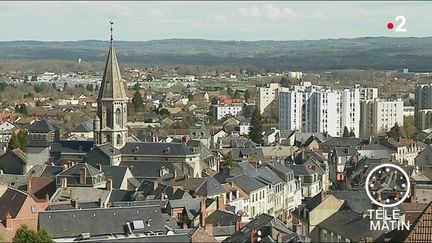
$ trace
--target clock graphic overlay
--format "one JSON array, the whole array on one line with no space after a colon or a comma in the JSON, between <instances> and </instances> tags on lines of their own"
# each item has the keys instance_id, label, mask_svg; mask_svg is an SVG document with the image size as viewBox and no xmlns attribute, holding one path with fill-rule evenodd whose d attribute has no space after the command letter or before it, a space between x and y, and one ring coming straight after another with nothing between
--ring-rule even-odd
<instances>
[{"instance_id":1,"label":"clock graphic overlay","mask_svg":"<svg viewBox=\"0 0 432 243\"><path fill-rule=\"evenodd\" d=\"M404 202L405 199L409 196L410 190L410 182L408 174L400 167L394 164L382 164L371 170L367 177L365 185L367 195L373 203L379 206L384 207L395 207Z\"/></svg>"}]
</instances>

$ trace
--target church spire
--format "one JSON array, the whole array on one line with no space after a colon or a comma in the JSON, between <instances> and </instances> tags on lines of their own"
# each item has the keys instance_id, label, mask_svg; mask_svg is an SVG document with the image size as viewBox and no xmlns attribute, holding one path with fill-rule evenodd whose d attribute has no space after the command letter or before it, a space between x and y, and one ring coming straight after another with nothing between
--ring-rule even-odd
<instances>
[{"instance_id":1,"label":"church spire","mask_svg":"<svg viewBox=\"0 0 432 243\"><path fill-rule=\"evenodd\" d=\"M113 23L114 22L110 21L110 29L111 33L110 40L110 45L106 63L102 80L101 86L98 97L98 100L127 100L127 98L124 86L123 81L117 59L116 53L113 44Z\"/></svg>"},{"instance_id":2,"label":"church spire","mask_svg":"<svg viewBox=\"0 0 432 243\"><path fill-rule=\"evenodd\" d=\"M122 148L126 143L128 134L127 121L127 110L128 98L126 94L124 85L117 59L116 53L113 44L113 22L110 20L110 42L108 54L97 101L98 105L97 112L97 116L94 120L94 134L95 144L98 145L109 143L113 146L118 149Z\"/></svg>"}]
</instances>

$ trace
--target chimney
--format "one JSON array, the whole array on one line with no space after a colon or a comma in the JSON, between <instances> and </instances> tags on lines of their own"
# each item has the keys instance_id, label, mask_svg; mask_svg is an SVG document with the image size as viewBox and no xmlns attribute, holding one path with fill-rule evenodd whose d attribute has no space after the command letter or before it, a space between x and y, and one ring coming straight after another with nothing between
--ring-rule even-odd
<instances>
[{"instance_id":1,"label":"chimney","mask_svg":"<svg viewBox=\"0 0 432 243\"><path fill-rule=\"evenodd\" d=\"M7 212L6 217L6 229L13 229L13 221L12 217L9 212Z\"/></svg>"},{"instance_id":2,"label":"chimney","mask_svg":"<svg viewBox=\"0 0 432 243\"><path fill-rule=\"evenodd\" d=\"M47 201L48 203L50 198L48 192L45 196L46 203Z\"/></svg>"},{"instance_id":3,"label":"chimney","mask_svg":"<svg viewBox=\"0 0 432 243\"><path fill-rule=\"evenodd\" d=\"M81 185L85 185L86 184L86 180L87 174L86 167L84 166L80 168L80 183Z\"/></svg>"},{"instance_id":4,"label":"chimney","mask_svg":"<svg viewBox=\"0 0 432 243\"><path fill-rule=\"evenodd\" d=\"M61 188L66 188L67 186L67 179L68 178L64 177L62 178L61 179Z\"/></svg>"},{"instance_id":5,"label":"chimney","mask_svg":"<svg viewBox=\"0 0 432 243\"><path fill-rule=\"evenodd\" d=\"M106 189L109 191L111 191L113 188L112 178L110 177L109 176L106 180Z\"/></svg>"},{"instance_id":6,"label":"chimney","mask_svg":"<svg viewBox=\"0 0 432 243\"><path fill-rule=\"evenodd\" d=\"M72 199L71 202L71 206L76 209L79 209L79 204L77 200L76 199Z\"/></svg>"},{"instance_id":7,"label":"chimney","mask_svg":"<svg viewBox=\"0 0 432 243\"><path fill-rule=\"evenodd\" d=\"M214 235L213 228L213 224L208 223L208 224L205 225L205 231L207 231L212 237Z\"/></svg>"},{"instance_id":8,"label":"chimney","mask_svg":"<svg viewBox=\"0 0 432 243\"><path fill-rule=\"evenodd\" d=\"M28 182L27 189L27 193L30 194L32 193L31 188L32 190L31 186L32 184L31 179L32 181L32 177L30 177Z\"/></svg>"},{"instance_id":9,"label":"chimney","mask_svg":"<svg viewBox=\"0 0 432 243\"><path fill-rule=\"evenodd\" d=\"M102 164L98 163L100 164L96 164L98 165L98 168L101 172L102 170Z\"/></svg>"},{"instance_id":10,"label":"chimney","mask_svg":"<svg viewBox=\"0 0 432 243\"><path fill-rule=\"evenodd\" d=\"M252 229L251 232L250 238L251 236L250 242L253 243L257 243L257 240L258 236L257 231L256 229Z\"/></svg>"},{"instance_id":11,"label":"chimney","mask_svg":"<svg viewBox=\"0 0 432 243\"><path fill-rule=\"evenodd\" d=\"M202 199L200 203L201 215L201 227L203 227L204 229L206 222L205 224L206 216L206 210L205 199L203 199L203 201Z\"/></svg>"},{"instance_id":12,"label":"chimney","mask_svg":"<svg viewBox=\"0 0 432 243\"><path fill-rule=\"evenodd\" d=\"M105 207L103 205L102 199L103 198L99 197L98 202L99 207L101 208Z\"/></svg>"},{"instance_id":13,"label":"chimney","mask_svg":"<svg viewBox=\"0 0 432 243\"><path fill-rule=\"evenodd\" d=\"M220 210L225 211L225 201L223 197L222 196L218 196L216 200L217 200L217 209Z\"/></svg>"},{"instance_id":14,"label":"chimney","mask_svg":"<svg viewBox=\"0 0 432 243\"><path fill-rule=\"evenodd\" d=\"M235 224L235 232L236 232L240 231L241 227L241 222L240 221L236 221Z\"/></svg>"}]
</instances>

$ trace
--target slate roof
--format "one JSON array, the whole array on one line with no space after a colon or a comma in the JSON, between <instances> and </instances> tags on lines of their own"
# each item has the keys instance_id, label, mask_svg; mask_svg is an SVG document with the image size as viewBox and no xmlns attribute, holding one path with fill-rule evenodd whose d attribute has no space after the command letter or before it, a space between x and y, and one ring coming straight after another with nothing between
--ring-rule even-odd
<instances>
[{"instance_id":1,"label":"slate roof","mask_svg":"<svg viewBox=\"0 0 432 243\"><path fill-rule=\"evenodd\" d=\"M128 167L122 166L102 166L102 171L105 175L105 178L111 177L113 185L112 183L113 188L118 189L121 187L121 184L126 174Z\"/></svg>"},{"instance_id":2,"label":"slate roof","mask_svg":"<svg viewBox=\"0 0 432 243\"><path fill-rule=\"evenodd\" d=\"M421 151L415 159L415 165L432 165L432 148L431 146L427 146L423 151Z\"/></svg>"},{"instance_id":3,"label":"slate roof","mask_svg":"<svg viewBox=\"0 0 432 243\"><path fill-rule=\"evenodd\" d=\"M109 191L105 190L106 189L87 187L68 187L66 188L58 188L57 190L51 199L51 201L55 202L60 201L67 201L73 198L74 199L78 199L79 202L95 202L99 201L99 199L105 200L109 195Z\"/></svg>"},{"instance_id":4,"label":"slate roof","mask_svg":"<svg viewBox=\"0 0 432 243\"><path fill-rule=\"evenodd\" d=\"M45 118L41 120L34 123L30 126L28 130L32 133L32 132L45 133L55 132L60 130L60 128L50 122Z\"/></svg>"},{"instance_id":5,"label":"slate roof","mask_svg":"<svg viewBox=\"0 0 432 243\"><path fill-rule=\"evenodd\" d=\"M107 144L103 144L96 147L97 148L94 148L99 150L107 156L112 157L110 156L114 156L121 155L121 151L111 145L110 143L105 143Z\"/></svg>"},{"instance_id":6,"label":"slate roof","mask_svg":"<svg viewBox=\"0 0 432 243\"><path fill-rule=\"evenodd\" d=\"M183 199L169 200L168 202L168 206L171 208L184 208L187 214L189 219L193 219L197 216L198 216L200 209L200 204L202 200L201 198L193 198L189 199Z\"/></svg>"},{"instance_id":7,"label":"slate roof","mask_svg":"<svg viewBox=\"0 0 432 243\"><path fill-rule=\"evenodd\" d=\"M43 171L40 175L42 177L46 177L55 178L57 174L58 174L62 171L63 171L64 166L57 166L47 165Z\"/></svg>"},{"instance_id":8,"label":"slate roof","mask_svg":"<svg viewBox=\"0 0 432 243\"><path fill-rule=\"evenodd\" d=\"M311 137L315 137L317 139L321 142L325 142L327 138L321 133L313 133L309 132L311 133L296 133L295 136L295 141L301 144L303 144L307 142Z\"/></svg>"},{"instance_id":9,"label":"slate roof","mask_svg":"<svg viewBox=\"0 0 432 243\"><path fill-rule=\"evenodd\" d=\"M136 143L128 143L120 150L123 155L137 155L158 156L186 156L195 154L183 143L164 143L142 142L138 142Z\"/></svg>"},{"instance_id":10,"label":"slate roof","mask_svg":"<svg viewBox=\"0 0 432 243\"><path fill-rule=\"evenodd\" d=\"M214 227L219 226L230 226L235 225L236 222L241 220L241 218L240 216L230 212L221 210L216 210L211 214L206 217L206 223L214 224L213 225Z\"/></svg>"},{"instance_id":11,"label":"slate roof","mask_svg":"<svg viewBox=\"0 0 432 243\"><path fill-rule=\"evenodd\" d=\"M57 152L62 153L73 153L84 154L88 153L91 149L93 147L94 143L93 141L89 141L69 140L62 140L64 141L59 141L51 144L51 148L50 152L53 153Z\"/></svg>"},{"instance_id":12,"label":"slate roof","mask_svg":"<svg viewBox=\"0 0 432 243\"><path fill-rule=\"evenodd\" d=\"M5 192L0 198L0 219L5 219L8 213L14 218L16 217L28 196L29 195L23 192L12 188L8 188Z\"/></svg>"},{"instance_id":13,"label":"slate roof","mask_svg":"<svg viewBox=\"0 0 432 243\"><path fill-rule=\"evenodd\" d=\"M226 242L250 242L252 229L260 230L262 231L263 234L262 237L270 236L271 235L265 232L269 232L269 230L262 230L265 227L270 227L271 229L276 231L276 235L279 232L284 234L286 236L282 240L282 242L298 242L298 235L290 229L279 220L267 214L261 214L247 224L228 238L223 241Z\"/></svg>"},{"instance_id":14,"label":"slate roof","mask_svg":"<svg viewBox=\"0 0 432 243\"><path fill-rule=\"evenodd\" d=\"M350 240L359 242L362 237L372 237L374 231L370 231L370 221L367 217L363 218L362 214L353 211L347 210L341 210L329 217L319 224L319 228L324 228L328 230L336 233L342 236L342 237L350 239Z\"/></svg>"},{"instance_id":15,"label":"slate roof","mask_svg":"<svg viewBox=\"0 0 432 243\"><path fill-rule=\"evenodd\" d=\"M227 192L224 188L215 178L211 177L207 177L203 183L199 186L195 192L195 195L197 195L209 197L216 196Z\"/></svg>"},{"instance_id":16,"label":"slate roof","mask_svg":"<svg viewBox=\"0 0 432 243\"><path fill-rule=\"evenodd\" d=\"M115 50L111 41L110 45L106 63L103 76L97 100L122 100L120 101L128 100L125 90L123 80L121 76L121 72L119 67Z\"/></svg>"},{"instance_id":17,"label":"slate roof","mask_svg":"<svg viewBox=\"0 0 432 243\"><path fill-rule=\"evenodd\" d=\"M316 172L308 168L306 165L303 164L299 165L289 165L287 166L293 170L295 175L308 175L315 174Z\"/></svg>"},{"instance_id":18,"label":"slate roof","mask_svg":"<svg viewBox=\"0 0 432 243\"><path fill-rule=\"evenodd\" d=\"M353 211L360 213L366 213L368 209L371 209L372 207L370 200L367 195L366 192L362 191L329 191L328 193L333 195L339 199L344 200L348 207Z\"/></svg>"},{"instance_id":19,"label":"slate roof","mask_svg":"<svg viewBox=\"0 0 432 243\"><path fill-rule=\"evenodd\" d=\"M90 119L90 121L84 122L80 124L71 131L71 132L76 133L84 133L93 132L93 123Z\"/></svg>"},{"instance_id":20,"label":"slate roof","mask_svg":"<svg viewBox=\"0 0 432 243\"><path fill-rule=\"evenodd\" d=\"M234 159L238 160L243 158L244 157L248 157L252 156L259 157L264 157L263 152L261 148L233 148L231 151L232 154Z\"/></svg>"},{"instance_id":21,"label":"slate roof","mask_svg":"<svg viewBox=\"0 0 432 243\"><path fill-rule=\"evenodd\" d=\"M264 188L266 185L258 181L252 177L246 174L240 174L242 175L235 176L227 179L228 182L233 182L244 190L245 192L250 193L256 190Z\"/></svg>"},{"instance_id":22,"label":"slate roof","mask_svg":"<svg viewBox=\"0 0 432 243\"><path fill-rule=\"evenodd\" d=\"M258 169L256 175L253 177L257 180L267 185L273 185L284 182L279 176L268 167L262 167Z\"/></svg>"},{"instance_id":23,"label":"slate roof","mask_svg":"<svg viewBox=\"0 0 432 243\"><path fill-rule=\"evenodd\" d=\"M81 168L86 168L87 174L87 176L91 176L91 177L102 174L103 172L86 163L75 163L73 166L65 170L58 174L58 176L72 176L79 177Z\"/></svg>"},{"instance_id":24,"label":"slate roof","mask_svg":"<svg viewBox=\"0 0 432 243\"><path fill-rule=\"evenodd\" d=\"M6 174L0 174L0 184L4 184L9 186L9 187L21 190L27 190L27 188L28 182L30 177L28 175L24 175Z\"/></svg>"},{"instance_id":25,"label":"slate roof","mask_svg":"<svg viewBox=\"0 0 432 243\"><path fill-rule=\"evenodd\" d=\"M160 178L160 170L163 166L168 169L170 174L166 175L172 177L174 169L179 177L183 176L182 169L182 165L187 166L187 164L180 162L171 162L151 161L122 161L119 166L125 166L129 167L131 171L135 178Z\"/></svg>"},{"instance_id":26,"label":"slate roof","mask_svg":"<svg viewBox=\"0 0 432 243\"><path fill-rule=\"evenodd\" d=\"M140 230L135 229L134 232L150 233L153 232L165 232L163 217L159 206L135 206L131 207L118 207L70 210L47 211L39 213L39 228L42 230L47 230L54 238L71 237L76 237L85 232L90 233L90 236L113 234L120 234L125 233L125 225L127 221L131 223L135 220L142 220L144 225L144 229Z\"/></svg>"},{"instance_id":27,"label":"slate roof","mask_svg":"<svg viewBox=\"0 0 432 243\"><path fill-rule=\"evenodd\" d=\"M333 137L329 138L324 142L320 144L320 147L324 152L328 152L333 149L337 147L354 147L362 145L367 143L368 141L364 139L355 138L341 137Z\"/></svg>"},{"instance_id":28,"label":"slate roof","mask_svg":"<svg viewBox=\"0 0 432 243\"><path fill-rule=\"evenodd\" d=\"M132 197L135 192L133 191L123 190L117 189L113 189L111 192L109 200L109 202L117 202L132 201Z\"/></svg>"}]
</instances>

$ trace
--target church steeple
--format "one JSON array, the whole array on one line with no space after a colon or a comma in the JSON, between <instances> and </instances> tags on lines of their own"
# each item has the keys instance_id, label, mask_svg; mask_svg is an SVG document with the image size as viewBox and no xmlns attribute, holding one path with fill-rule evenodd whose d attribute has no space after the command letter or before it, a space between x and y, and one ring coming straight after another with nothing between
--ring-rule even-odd
<instances>
[{"instance_id":1,"label":"church steeple","mask_svg":"<svg viewBox=\"0 0 432 243\"><path fill-rule=\"evenodd\" d=\"M110 143L118 149L123 147L127 141L128 130L126 126L127 118L127 108L128 98L126 94L124 85L113 44L113 38L112 29L113 22L110 21L111 29L110 27L111 33L109 50L100 88L97 100L98 106L97 116L94 121L94 135L95 143L98 145L106 143Z\"/></svg>"},{"instance_id":2,"label":"church steeple","mask_svg":"<svg viewBox=\"0 0 432 243\"><path fill-rule=\"evenodd\" d=\"M100 91L99 92L98 99L103 100L127 100L127 98L120 69L118 63L116 53L113 44L113 33L112 35L113 27L112 29L113 22L110 22L111 26L111 30L110 45L106 63L101 85Z\"/></svg>"}]
</instances>

